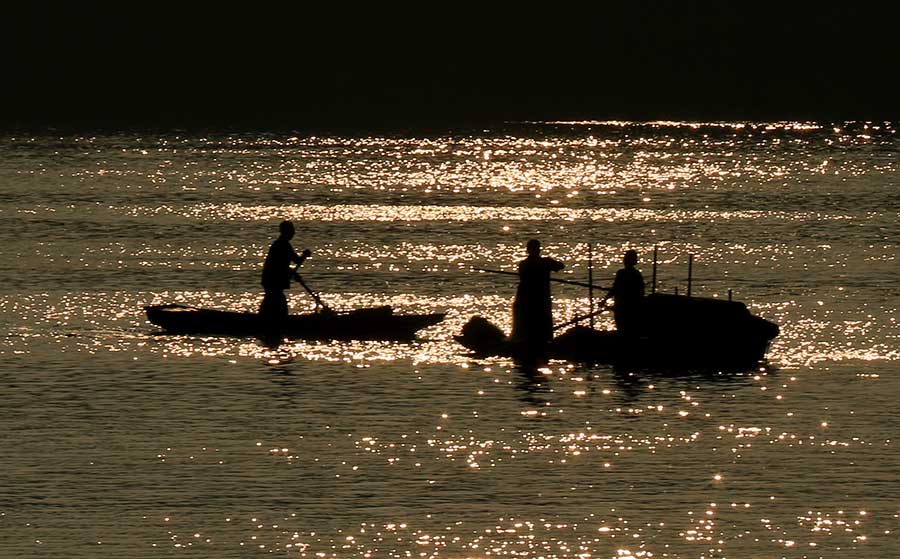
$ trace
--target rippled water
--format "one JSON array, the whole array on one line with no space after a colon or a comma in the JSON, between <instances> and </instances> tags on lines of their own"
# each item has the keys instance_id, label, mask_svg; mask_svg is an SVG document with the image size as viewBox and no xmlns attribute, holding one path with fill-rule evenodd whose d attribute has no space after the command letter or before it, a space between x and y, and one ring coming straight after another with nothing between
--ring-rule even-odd
<instances>
[{"instance_id":1,"label":"rippled water","mask_svg":"<svg viewBox=\"0 0 900 559\"><path fill-rule=\"evenodd\" d=\"M213 557L888 557L900 555L900 486L896 399L900 392L898 135L893 124L611 123L520 123L495 129L383 136L226 134L5 135L0 143L0 384L4 401L0 413L0 557L167 557L185 553ZM561 277L585 280L591 245L596 276L609 281L625 248L638 248L647 280L653 246L660 250L659 290L686 289L688 255L694 255L692 293L725 298L729 289L756 313L782 325L767 366L742 374L631 374L558 362L530 374L503 360L472 361L451 338L471 314L482 314L507 327L514 281L471 271L472 267L511 269L533 235L568 266ZM447 311L447 321L426 330L415 344L295 342L270 351L253 340L159 335L141 313L145 304L177 301L218 308L256 309L261 258L284 217L299 226L295 246L313 249L304 276L334 308L389 304L404 312ZM587 294L575 287L555 286L556 321L561 322L587 309ZM313 306L297 289L290 298L296 312Z\"/></svg>"}]
</instances>

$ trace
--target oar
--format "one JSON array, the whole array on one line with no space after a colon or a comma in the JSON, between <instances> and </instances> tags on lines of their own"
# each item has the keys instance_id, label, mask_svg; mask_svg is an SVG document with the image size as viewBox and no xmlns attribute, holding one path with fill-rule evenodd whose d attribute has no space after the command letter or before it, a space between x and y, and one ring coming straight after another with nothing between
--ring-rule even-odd
<instances>
[{"instance_id":1,"label":"oar","mask_svg":"<svg viewBox=\"0 0 900 559\"><path fill-rule=\"evenodd\" d=\"M550 277L550 281L565 284L598 289L606 291L610 291L611 288L599 286L587 283ZM477 268L473 268L472 270L476 271L507 275L518 276L518 272Z\"/></svg>"},{"instance_id":2,"label":"oar","mask_svg":"<svg viewBox=\"0 0 900 559\"><path fill-rule=\"evenodd\" d=\"M597 310L584 315L578 316L570 320L555 326L551 329L554 331L558 330L579 322L585 319L593 317L600 314L608 309L607 300L610 298L611 294L607 294L598 304L598 308Z\"/></svg>"},{"instance_id":3,"label":"oar","mask_svg":"<svg viewBox=\"0 0 900 559\"><path fill-rule=\"evenodd\" d=\"M299 263L293 271L293 277L297 280L310 296L314 299L317 312L320 307L327 309L328 308L320 298L318 294L313 291L306 283L299 273L300 264Z\"/></svg>"}]
</instances>

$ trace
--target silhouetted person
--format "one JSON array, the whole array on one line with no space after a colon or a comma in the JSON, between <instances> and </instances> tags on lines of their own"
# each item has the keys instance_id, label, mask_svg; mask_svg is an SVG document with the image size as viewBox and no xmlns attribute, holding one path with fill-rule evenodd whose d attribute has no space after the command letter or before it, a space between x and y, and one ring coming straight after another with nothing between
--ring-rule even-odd
<instances>
[{"instance_id":1,"label":"silhouetted person","mask_svg":"<svg viewBox=\"0 0 900 559\"><path fill-rule=\"evenodd\" d=\"M284 290L290 288L290 282L294 272L291 268L291 263L295 263L299 266L311 255L311 251L307 248L299 256L294 250L290 243L295 233L294 225L289 221L282 221L279 226L280 236L271 244L264 263L261 282L265 292L263 300L258 313L269 321L270 326L277 327L288 317L288 305Z\"/></svg>"},{"instance_id":2,"label":"silhouetted person","mask_svg":"<svg viewBox=\"0 0 900 559\"><path fill-rule=\"evenodd\" d=\"M526 244L527 257L518 263L519 283L513 305L513 323L511 339L516 342L531 344L543 344L552 340L552 308L550 286L550 273L564 269L564 264L558 260L540 255L540 242L536 239L531 239Z\"/></svg>"},{"instance_id":3,"label":"silhouetted person","mask_svg":"<svg viewBox=\"0 0 900 559\"><path fill-rule=\"evenodd\" d=\"M645 286L642 275L636 267L638 256L636 250L629 250L624 253L623 261L624 267L617 271L611 293L615 300L614 311L614 317L617 330L625 334L634 334L638 331L640 326Z\"/></svg>"}]
</instances>

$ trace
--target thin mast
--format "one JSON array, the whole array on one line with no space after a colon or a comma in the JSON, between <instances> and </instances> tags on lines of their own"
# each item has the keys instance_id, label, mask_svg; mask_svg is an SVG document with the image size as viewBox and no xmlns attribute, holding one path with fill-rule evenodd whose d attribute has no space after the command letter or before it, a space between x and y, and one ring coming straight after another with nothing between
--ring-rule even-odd
<instances>
[{"instance_id":1,"label":"thin mast","mask_svg":"<svg viewBox=\"0 0 900 559\"><path fill-rule=\"evenodd\" d=\"M591 329L594 329L594 297L593 276L592 253L592 243L588 242L588 273L589 295L589 312L590 316L589 323Z\"/></svg>"},{"instance_id":2,"label":"thin mast","mask_svg":"<svg viewBox=\"0 0 900 559\"><path fill-rule=\"evenodd\" d=\"M692 277L693 256L692 253L689 257L688 275L687 292L687 297L691 297Z\"/></svg>"}]
</instances>

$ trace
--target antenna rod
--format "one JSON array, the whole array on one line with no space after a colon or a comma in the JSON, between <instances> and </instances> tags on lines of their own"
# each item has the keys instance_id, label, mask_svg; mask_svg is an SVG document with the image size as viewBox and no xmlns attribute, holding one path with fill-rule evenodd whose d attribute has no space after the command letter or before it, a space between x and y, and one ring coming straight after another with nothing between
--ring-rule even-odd
<instances>
[{"instance_id":1,"label":"antenna rod","mask_svg":"<svg viewBox=\"0 0 900 559\"><path fill-rule=\"evenodd\" d=\"M590 328L594 329L594 297L593 276L592 253L592 244L590 241L588 244L588 274L589 294L589 312L590 316L589 321Z\"/></svg>"},{"instance_id":2,"label":"antenna rod","mask_svg":"<svg viewBox=\"0 0 900 559\"><path fill-rule=\"evenodd\" d=\"M691 297L692 274L693 257L692 253L689 257L688 279L687 290L687 297Z\"/></svg>"}]
</instances>

